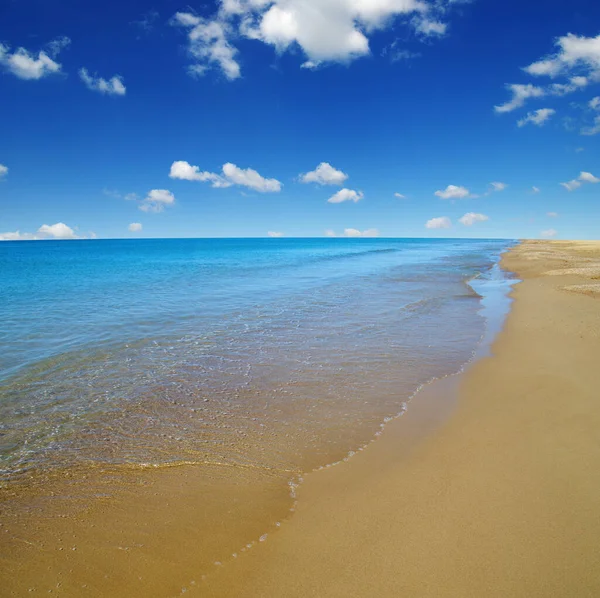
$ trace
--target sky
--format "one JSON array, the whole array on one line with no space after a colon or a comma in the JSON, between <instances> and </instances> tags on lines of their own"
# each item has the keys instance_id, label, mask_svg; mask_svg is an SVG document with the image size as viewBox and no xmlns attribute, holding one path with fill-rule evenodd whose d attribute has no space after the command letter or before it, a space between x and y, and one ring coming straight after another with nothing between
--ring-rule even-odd
<instances>
[{"instance_id":1,"label":"sky","mask_svg":"<svg viewBox=\"0 0 600 598\"><path fill-rule=\"evenodd\" d=\"M600 238L600 2L593 0L223 0L188 4L173 0L139 1L5 0L0 11L0 240L97 238L381 236L385 237Z\"/></svg>"}]
</instances>

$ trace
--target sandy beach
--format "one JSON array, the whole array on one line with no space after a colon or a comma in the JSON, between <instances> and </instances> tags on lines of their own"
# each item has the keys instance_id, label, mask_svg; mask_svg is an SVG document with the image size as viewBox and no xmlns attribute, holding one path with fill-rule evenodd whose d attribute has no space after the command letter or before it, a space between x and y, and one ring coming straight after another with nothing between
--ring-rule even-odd
<instances>
[{"instance_id":1,"label":"sandy beach","mask_svg":"<svg viewBox=\"0 0 600 598\"><path fill-rule=\"evenodd\" d=\"M406 416L390 424L380 440L345 464L305 476L295 515L272 537L207 580L200 593L207 596L314 596L533 597L590 597L600 595L600 487L598 430L600 426L599 386L600 314L598 273L600 242L525 242L504 257L503 265L524 280L514 291L515 302L505 327L493 346L493 356L477 362L460 381L458 407L443 425L427 416L428 402L435 401L435 385L412 403ZM429 434L411 434L408 430L429 430Z\"/></svg>"},{"instance_id":2,"label":"sandy beach","mask_svg":"<svg viewBox=\"0 0 600 598\"><path fill-rule=\"evenodd\" d=\"M210 481L196 468L183 466L123 475L61 478L40 497L18 495L27 510L5 510L2 538L2 595L28 596L30 591L66 596L175 596L180 594L216 597L376 596L445 597L580 597L600 595L600 480L599 407L600 242L530 242L522 243L503 257L503 266L524 281L515 287L513 308L488 357L478 360L463 373L432 383L417 394L405 415L389 423L380 438L346 462L306 475L298 490L293 514L288 490L274 477L264 492L253 492L248 469ZM217 521L211 515L218 507L228 515ZM253 538L251 550L239 550Z\"/></svg>"}]
</instances>

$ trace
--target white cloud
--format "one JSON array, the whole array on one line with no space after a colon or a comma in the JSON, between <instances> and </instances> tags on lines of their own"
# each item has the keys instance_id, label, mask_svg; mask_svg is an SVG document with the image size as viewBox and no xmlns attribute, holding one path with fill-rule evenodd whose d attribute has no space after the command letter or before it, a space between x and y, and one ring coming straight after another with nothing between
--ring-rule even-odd
<instances>
[{"instance_id":1,"label":"white cloud","mask_svg":"<svg viewBox=\"0 0 600 598\"><path fill-rule=\"evenodd\" d=\"M580 187L582 183L576 179L563 183L559 183L564 187L569 191L572 191Z\"/></svg>"},{"instance_id":2,"label":"white cloud","mask_svg":"<svg viewBox=\"0 0 600 598\"><path fill-rule=\"evenodd\" d=\"M21 233L19 230L14 232L10 232L0 233L0 241L14 241L35 240L39 239L34 234L28 233Z\"/></svg>"},{"instance_id":3,"label":"white cloud","mask_svg":"<svg viewBox=\"0 0 600 598\"><path fill-rule=\"evenodd\" d=\"M228 80L235 80L241 76L240 66L236 59L237 49L231 45L228 38L233 34L231 26L226 20L218 18L214 20L201 18L189 13L177 12L171 21L173 25L180 26L188 30L188 50L190 54L198 62L188 68L188 72L193 76L202 76L211 67L218 67Z\"/></svg>"},{"instance_id":4,"label":"white cloud","mask_svg":"<svg viewBox=\"0 0 600 598\"><path fill-rule=\"evenodd\" d=\"M344 231L344 236L349 237L356 237L371 238L378 237L379 233L378 229L369 229L362 231L352 228L345 228Z\"/></svg>"},{"instance_id":5,"label":"white cloud","mask_svg":"<svg viewBox=\"0 0 600 598\"><path fill-rule=\"evenodd\" d=\"M551 228L546 230L545 230L540 233L542 237L549 238L555 237L558 233L555 229Z\"/></svg>"},{"instance_id":6,"label":"white cloud","mask_svg":"<svg viewBox=\"0 0 600 598\"><path fill-rule=\"evenodd\" d=\"M339 191L327 200L330 203L341 203L347 201L357 202L361 200L364 196L362 192L344 188Z\"/></svg>"},{"instance_id":7,"label":"white cloud","mask_svg":"<svg viewBox=\"0 0 600 598\"><path fill-rule=\"evenodd\" d=\"M460 223L466 226L471 226L478 222L483 222L489 220L489 217L486 215L478 213L471 212L467 213L459 219Z\"/></svg>"},{"instance_id":8,"label":"white cloud","mask_svg":"<svg viewBox=\"0 0 600 598\"><path fill-rule=\"evenodd\" d=\"M123 82L123 78L117 74L108 80L101 77L90 75L86 68L81 68L79 71L79 76L86 86L90 90L109 95L126 95L126 88Z\"/></svg>"},{"instance_id":9,"label":"white cloud","mask_svg":"<svg viewBox=\"0 0 600 598\"><path fill-rule=\"evenodd\" d=\"M40 51L36 54L30 52L21 46L11 53L9 46L0 43L0 65L5 69L21 79L30 80L38 80L50 75L60 73L62 65L54 60L60 51L70 43L69 38L63 37L54 40L47 45L47 49Z\"/></svg>"},{"instance_id":10,"label":"white cloud","mask_svg":"<svg viewBox=\"0 0 600 598\"><path fill-rule=\"evenodd\" d=\"M433 218L427 221L425 225L427 229L446 229L451 228L452 225L450 219L447 217L436 217L438 218Z\"/></svg>"},{"instance_id":11,"label":"white cloud","mask_svg":"<svg viewBox=\"0 0 600 598\"><path fill-rule=\"evenodd\" d=\"M591 136L595 135L600 133L600 115L594 118L593 124L594 125L582 128L581 133L582 135Z\"/></svg>"},{"instance_id":12,"label":"white cloud","mask_svg":"<svg viewBox=\"0 0 600 598\"><path fill-rule=\"evenodd\" d=\"M398 192L394 193L394 196L399 199L406 199L406 196L400 193L396 193Z\"/></svg>"},{"instance_id":13,"label":"white cloud","mask_svg":"<svg viewBox=\"0 0 600 598\"><path fill-rule=\"evenodd\" d=\"M600 110L600 96L596 96L588 103L589 107L594 110Z\"/></svg>"},{"instance_id":14,"label":"white cloud","mask_svg":"<svg viewBox=\"0 0 600 598\"><path fill-rule=\"evenodd\" d=\"M222 188L229 187L235 184L253 189L260 192L277 192L281 191L282 183L275 179L268 179L263 177L256 171L252 169L242 169L231 163L224 164L222 168L222 174L200 171L199 166L193 166L184 161L177 161L172 164L169 177L176 179L205 182L210 182L214 188Z\"/></svg>"},{"instance_id":15,"label":"white cloud","mask_svg":"<svg viewBox=\"0 0 600 598\"><path fill-rule=\"evenodd\" d=\"M269 231L268 230L267 236L271 238L279 238L284 237L284 233L283 232Z\"/></svg>"},{"instance_id":16,"label":"white cloud","mask_svg":"<svg viewBox=\"0 0 600 598\"><path fill-rule=\"evenodd\" d=\"M175 196L170 191L163 189L152 189L139 205L139 209L146 212L156 212L154 213L162 212L166 206L173 205L175 202Z\"/></svg>"},{"instance_id":17,"label":"white cloud","mask_svg":"<svg viewBox=\"0 0 600 598\"><path fill-rule=\"evenodd\" d=\"M439 190L435 192L436 196L442 199L458 199L470 197L470 193L468 189L462 186L448 185L445 190Z\"/></svg>"},{"instance_id":18,"label":"white cloud","mask_svg":"<svg viewBox=\"0 0 600 598\"><path fill-rule=\"evenodd\" d=\"M555 43L558 48L556 53L531 64L523 69L528 73L535 76L545 76L554 77L574 72L583 73L597 81L600 81L600 35L593 37L580 36L569 33L565 36L559 37Z\"/></svg>"},{"instance_id":19,"label":"white cloud","mask_svg":"<svg viewBox=\"0 0 600 598\"><path fill-rule=\"evenodd\" d=\"M596 177L592 174L588 172L581 172L579 178L579 180L583 182L594 183L599 183L600 179Z\"/></svg>"},{"instance_id":20,"label":"white cloud","mask_svg":"<svg viewBox=\"0 0 600 598\"><path fill-rule=\"evenodd\" d=\"M584 183L590 183L594 184L600 182L600 178L598 178L591 173L582 171L578 178L565 183L559 183L569 191L572 191L578 188Z\"/></svg>"},{"instance_id":21,"label":"white cloud","mask_svg":"<svg viewBox=\"0 0 600 598\"><path fill-rule=\"evenodd\" d=\"M327 229L324 234L325 234L326 237L335 237L337 236L334 230L330 229Z\"/></svg>"},{"instance_id":22,"label":"white cloud","mask_svg":"<svg viewBox=\"0 0 600 598\"><path fill-rule=\"evenodd\" d=\"M558 213L556 212L549 212L546 214L547 216L548 217L554 218L558 217Z\"/></svg>"},{"instance_id":23,"label":"white cloud","mask_svg":"<svg viewBox=\"0 0 600 598\"><path fill-rule=\"evenodd\" d=\"M496 192L500 192L506 189L508 185L502 182L493 182L489 184L492 186L492 190Z\"/></svg>"},{"instance_id":24,"label":"white cloud","mask_svg":"<svg viewBox=\"0 0 600 598\"><path fill-rule=\"evenodd\" d=\"M337 62L347 63L357 58L370 54L369 39L376 31L390 29L397 23L407 26L423 38L444 35L448 26L441 19L449 12L449 7L437 2L425 0L220 0L217 12L207 19L188 12L178 12L173 16L172 24L186 29L188 33L188 51L197 62L189 69L192 74L201 75L211 68L219 68L230 81L241 76L238 51L233 44L240 37L259 41L271 46L279 53L301 50L301 67L307 69L315 69L326 63Z\"/></svg>"},{"instance_id":25,"label":"white cloud","mask_svg":"<svg viewBox=\"0 0 600 598\"><path fill-rule=\"evenodd\" d=\"M522 127L529 123L531 123L537 126L543 126L547 120L551 118L556 112L554 109L542 108L544 109L539 109L532 112L528 112L526 116L518 121L517 126Z\"/></svg>"},{"instance_id":26,"label":"white cloud","mask_svg":"<svg viewBox=\"0 0 600 598\"><path fill-rule=\"evenodd\" d=\"M300 176L300 181L304 183L317 183L321 185L341 185L348 179L348 175L341 171L336 169L326 162L323 162L319 164L315 170L304 174Z\"/></svg>"},{"instance_id":27,"label":"white cloud","mask_svg":"<svg viewBox=\"0 0 600 598\"><path fill-rule=\"evenodd\" d=\"M532 188L532 193L536 194L539 193L540 193L540 189L538 187L534 186Z\"/></svg>"},{"instance_id":28,"label":"white cloud","mask_svg":"<svg viewBox=\"0 0 600 598\"><path fill-rule=\"evenodd\" d=\"M0 179L7 175L9 169L5 165L1 164L0 165Z\"/></svg>"},{"instance_id":29,"label":"white cloud","mask_svg":"<svg viewBox=\"0 0 600 598\"><path fill-rule=\"evenodd\" d=\"M505 87L510 90L512 94L512 98L507 102L494 108L497 113L503 113L512 111L523 106L528 98L541 97L547 94L543 88L529 84L509 84Z\"/></svg>"},{"instance_id":30,"label":"white cloud","mask_svg":"<svg viewBox=\"0 0 600 598\"><path fill-rule=\"evenodd\" d=\"M38 230L39 234L47 237L51 237L55 239L74 239L78 238L72 228L61 222L51 225L42 225Z\"/></svg>"},{"instance_id":31,"label":"white cloud","mask_svg":"<svg viewBox=\"0 0 600 598\"><path fill-rule=\"evenodd\" d=\"M131 223L130 225L129 223L128 230L131 232L138 232L142 231L143 227L144 226L140 223Z\"/></svg>"}]
</instances>

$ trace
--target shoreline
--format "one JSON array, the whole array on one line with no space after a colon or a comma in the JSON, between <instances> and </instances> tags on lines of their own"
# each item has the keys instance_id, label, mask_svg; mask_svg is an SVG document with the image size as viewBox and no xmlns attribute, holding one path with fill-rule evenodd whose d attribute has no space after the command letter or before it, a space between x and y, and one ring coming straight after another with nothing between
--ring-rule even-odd
<instances>
[{"instance_id":1,"label":"shoreline","mask_svg":"<svg viewBox=\"0 0 600 598\"><path fill-rule=\"evenodd\" d=\"M457 596L596 596L600 593L599 548L600 520L596 507L600 498L600 478L595 467L600 454L595 435L600 423L600 408L594 401L600 381L597 369L599 326L598 284L590 281L582 264L600 265L600 243L526 242L503 255L503 266L523 280L511 293L515 301L504 327L492 345L491 356L480 359L460 378L458 407L446 423L434 424L428 435L410 439L411 421L427 421L426 393L369 448L340 466L308 474L300 488L296 512L271 539L209 578L191 595L230 596ZM452 392L438 383L436 392Z\"/></svg>"},{"instance_id":2,"label":"shoreline","mask_svg":"<svg viewBox=\"0 0 600 598\"><path fill-rule=\"evenodd\" d=\"M6 554L16 549L21 557L3 559L8 569L13 568L13 575L2 583L14 592L24 591L23 580L30 579L34 592L61 587L61 595L74 595L85 586L87 596L109 592L113 595L147 595L151 588L157 596L178 594L179 586L193 569L194 553L207 555L212 552L201 536L214 534L216 562L205 561L191 587L220 568L221 562L227 566L238 556L272 537L294 513L300 482L307 473L301 473L282 485L280 479L273 479L268 489L269 495L236 490L235 486L244 485L244 472L235 472L231 477L233 489L224 484L212 487L203 468L170 466L163 468L147 468L126 477L122 471L77 472L65 471L42 496L35 496L28 507L34 518L5 527L26 546L13 546ZM385 418L372 437L339 459L308 470L308 472L329 470L337 464L346 462L380 438L385 426L405 415L406 405L437 381L448 385L478 358L482 345L489 344L489 320L483 302L478 314L485 320L483 333L470 359L456 372L437 377L422 384L405 400L399 413ZM140 585L127 578L122 563L117 564L107 548L116 543L127 556L132 568L150 578L156 577L156 572L148 569L148 563L153 563L153 569L163 567L176 552L179 562L156 586L140 576ZM227 523L231 532L233 519L239 523L227 538L223 537L224 522L212 523L197 515L187 503L209 505L217 499L228 501L229 509L238 510ZM454 401L438 408L427 407L424 417L439 424L450 415ZM169 536L170 551L148 540L149 530L166 540ZM65 494L70 499L58 509L48 501L55 495ZM165 518L160 511L162 504L177 511L179 516L166 516L172 527L160 520ZM415 440L431 422L419 422L411 432ZM482 299L486 298L470 283L482 281L476 277L463 283ZM111 571L110 580L102 581L102 569ZM74 490L80 475L84 481L82 491ZM106 532L101 533L91 529L107 525ZM184 524L196 526L198 530L187 532ZM64 536L73 536L73 542L64 542ZM37 528L37 535L30 534L30 527ZM115 524L107 522L115 516L119 523ZM182 540L184 556L177 540ZM150 513L146 521L143 516L144 511ZM149 527L141 535L140 527ZM500 292L508 303L505 290ZM95 563L85 571L90 560ZM269 504L266 511L261 503ZM3 542L6 550L11 545ZM108 493L103 495L103 485Z\"/></svg>"}]
</instances>

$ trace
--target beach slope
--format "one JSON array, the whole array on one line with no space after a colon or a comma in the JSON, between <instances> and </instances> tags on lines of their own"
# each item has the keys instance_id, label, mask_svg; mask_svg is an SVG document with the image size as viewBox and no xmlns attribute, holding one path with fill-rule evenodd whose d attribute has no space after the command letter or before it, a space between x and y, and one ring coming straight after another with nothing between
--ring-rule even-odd
<instances>
[{"instance_id":1,"label":"beach slope","mask_svg":"<svg viewBox=\"0 0 600 598\"><path fill-rule=\"evenodd\" d=\"M206 596L299 597L401 596L414 597L600 597L600 282L600 242L524 242L505 255L502 265L524 281L515 287L513 309L492 348L492 355L479 361L458 379L458 405L442 424L432 413L447 385L434 385L412 402L407 414L389 425L379 440L357 456L335 467L309 474L300 488L296 513L277 533L207 578L196 590Z\"/></svg>"}]
</instances>

